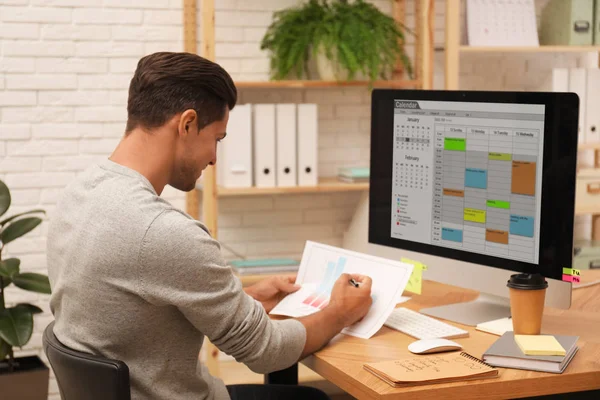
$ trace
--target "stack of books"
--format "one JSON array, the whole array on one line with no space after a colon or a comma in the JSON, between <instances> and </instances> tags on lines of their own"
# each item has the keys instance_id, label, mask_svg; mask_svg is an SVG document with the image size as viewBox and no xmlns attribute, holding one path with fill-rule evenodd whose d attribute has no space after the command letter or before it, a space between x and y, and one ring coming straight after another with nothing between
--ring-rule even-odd
<instances>
[{"instance_id":1,"label":"stack of books","mask_svg":"<svg viewBox=\"0 0 600 400\"><path fill-rule=\"evenodd\" d=\"M299 261L294 259L282 258L270 258L266 259L238 260L229 261L229 264L237 275L277 274L281 273L298 272Z\"/></svg>"},{"instance_id":2,"label":"stack of books","mask_svg":"<svg viewBox=\"0 0 600 400\"><path fill-rule=\"evenodd\" d=\"M530 370L555 373L562 373L566 368L579 349L576 344L579 338L578 336L549 335L515 335L511 330L503 334L482 356L483 361L487 364L495 367L499 367Z\"/></svg>"},{"instance_id":3,"label":"stack of books","mask_svg":"<svg viewBox=\"0 0 600 400\"><path fill-rule=\"evenodd\" d=\"M345 182L356 183L364 182L368 183L370 175L370 167L345 167L339 169L338 175L338 179Z\"/></svg>"}]
</instances>

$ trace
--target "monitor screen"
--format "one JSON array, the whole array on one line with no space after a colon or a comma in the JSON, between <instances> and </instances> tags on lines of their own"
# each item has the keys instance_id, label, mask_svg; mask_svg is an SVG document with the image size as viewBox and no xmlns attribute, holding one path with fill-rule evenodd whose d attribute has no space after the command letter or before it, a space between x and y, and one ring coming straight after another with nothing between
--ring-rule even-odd
<instances>
[{"instance_id":1,"label":"monitor screen","mask_svg":"<svg viewBox=\"0 0 600 400\"><path fill-rule=\"evenodd\" d=\"M372 115L372 142L369 240L374 243L398 247L490 266L525 272L540 272L549 277L560 279L563 267L571 267L577 128L577 116L572 111L562 112L566 105L578 101L573 95L552 93L464 92L375 90L373 94ZM567 220L555 221L560 215Z\"/></svg>"}]
</instances>

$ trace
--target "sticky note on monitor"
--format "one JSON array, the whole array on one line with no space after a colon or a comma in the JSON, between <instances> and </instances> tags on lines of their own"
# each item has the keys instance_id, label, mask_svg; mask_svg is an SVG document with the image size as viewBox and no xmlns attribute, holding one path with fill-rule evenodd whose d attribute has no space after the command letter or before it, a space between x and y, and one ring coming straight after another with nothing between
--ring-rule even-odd
<instances>
[{"instance_id":1,"label":"sticky note on monitor","mask_svg":"<svg viewBox=\"0 0 600 400\"><path fill-rule=\"evenodd\" d=\"M580 283L580 277L576 275L569 275L563 274L562 280L566 282L579 283Z\"/></svg>"},{"instance_id":2,"label":"sticky note on monitor","mask_svg":"<svg viewBox=\"0 0 600 400\"><path fill-rule=\"evenodd\" d=\"M426 265L423 264L417 261L412 260L405 258L401 258L401 262L413 265L414 267L412 273L406 286L404 290L417 294L421 294L422 288L422 271L427 269Z\"/></svg>"},{"instance_id":3,"label":"sticky note on monitor","mask_svg":"<svg viewBox=\"0 0 600 400\"><path fill-rule=\"evenodd\" d=\"M566 351L556 339L553 335L514 335L515 341L521 350L526 355L556 356L565 356Z\"/></svg>"},{"instance_id":4,"label":"sticky note on monitor","mask_svg":"<svg viewBox=\"0 0 600 400\"><path fill-rule=\"evenodd\" d=\"M566 275L579 276L581 275L580 270L572 268L563 268L563 274Z\"/></svg>"}]
</instances>

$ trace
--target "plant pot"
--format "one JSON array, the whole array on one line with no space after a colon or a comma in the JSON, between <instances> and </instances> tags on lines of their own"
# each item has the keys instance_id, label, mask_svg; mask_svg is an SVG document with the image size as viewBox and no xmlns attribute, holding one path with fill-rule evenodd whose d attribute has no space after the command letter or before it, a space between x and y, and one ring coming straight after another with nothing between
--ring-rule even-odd
<instances>
[{"instance_id":1,"label":"plant pot","mask_svg":"<svg viewBox=\"0 0 600 400\"><path fill-rule=\"evenodd\" d=\"M333 60L330 60L327 56L323 46L320 46L316 54L316 66L320 79L326 81L347 81L349 76L349 72L339 64L334 61L337 57L337 49L331 49ZM361 81L369 79L361 72L357 72L354 77L354 80Z\"/></svg>"},{"instance_id":2,"label":"plant pot","mask_svg":"<svg viewBox=\"0 0 600 400\"><path fill-rule=\"evenodd\" d=\"M333 60L330 60L327 56L322 46L318 50L316 54L316 65L319 76L321 80L328 81L346 81L348 78L348 72ZM332 50L332 54L334 59L335 59L336 50Z\"/></svg>"},{"instance_id":3,"label":"plant pot","mask_svg":"<svg viewBox=\"0 0 600 400\"><path fill-rule=\"evenodd\" d=\"M38 356L30 356L28 357L21 357L14 360L19 364L13 372L9 372L8 365L6 362L0 362L0 390L2 399L37 400L47 400L48 396L49 374L49 369Z\"/></svg>"}]
</instances>

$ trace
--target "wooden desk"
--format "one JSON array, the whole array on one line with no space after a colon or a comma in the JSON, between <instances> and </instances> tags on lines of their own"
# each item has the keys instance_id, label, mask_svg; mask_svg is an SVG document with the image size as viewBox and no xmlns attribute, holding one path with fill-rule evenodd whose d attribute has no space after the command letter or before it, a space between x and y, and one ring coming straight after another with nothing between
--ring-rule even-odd
<instances>
[{"instance_id":1,"label":"wooden desk","mask_svg":"<svg viewBox=\"0 0 600 400\"><path fill-rule=\"evenodd\" d=\"M600 284L591 287L574 290L573 305L580 309L561 310L545 309L542 333L580 335L579 345L580 349L563 374L556 374L501 368L498 378L395 389L362 368L364 363L396 359L414 355L407 350L407 346L415 339L385 326L368 341L345 335L338 335L327 347L301 362L331 382L359 399L404 399L417 398L422 400L431 399L495 399L518 398L579 391L600 390L600 312ZM401 305L416 310L427 307L472 300L477 296L477 292L425 280L422 294ZM463 346L463 350L481 359L482 354L499 336L476 331L473 327L457 325L470 331L470 338L454 339Z\"/></svg>"},{"instance_id":2,"label":"wooden desk","mask_svg":"<svg viewBox=\"0 0 600 400\"><path fill-rule=\"evenodd\" d=\"M571 310L595 312L600 312L600 283L593 286L579 288L573 290ZM595 269L593 270L582 270L581 283L583 285L590 282L600 281L600 269Z\"/></svg>"}]
</instances>

